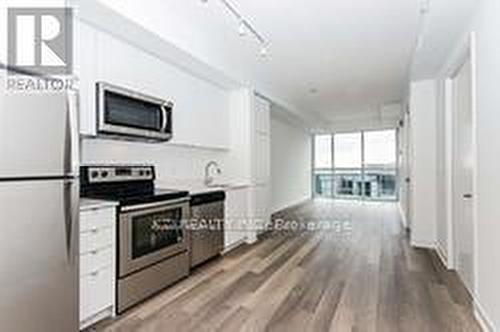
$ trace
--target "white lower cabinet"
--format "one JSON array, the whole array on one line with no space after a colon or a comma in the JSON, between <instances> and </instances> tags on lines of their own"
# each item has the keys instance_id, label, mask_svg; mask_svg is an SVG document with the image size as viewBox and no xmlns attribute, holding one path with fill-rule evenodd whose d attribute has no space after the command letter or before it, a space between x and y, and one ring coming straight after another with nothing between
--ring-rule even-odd
<instances>
[{"instance_id":1,"label":"white lower cabinet","mask_svg":"<svg viewBox=\"0 0 500 332\"><path fill-rule=\"evenodd\" d=\"M82 325L81 328L85 328L84 324L89 325L94 323L98 320L102 319L99 314L108 311L110 316L112 314L110 310L112 306L110 295L113 291L113 281L112 268L108 266L96 270L80 277L80 312ZM98 317L98 319L91 320L94 317Z\"/></svg>"},{"instance_id":2,"label":"white lower cabinet","mask_svg":"<svg viewBox=\"0 0 500 332\"><path fill-rule=\"evenodd\" d=\"M270 198L270 191L268 185L263 184L252 187L250 197L250 210L249 214L251 219L253 223L253 232L249 232L248 236L251 242L257 240L257 236L263 233L268 229L271 218L269 206Z\"/></svg>"},{"instance_id":3,"label":"white lower cabinet","mask_svg":"<svg viewBox=\"0 0 500 332\"><path fill-rule=\"evenodd\" d=\"M247 240L247 231L249 216L249 211L248 207L250 188L244 188L228 190L226 192L225 210L224 237L224 247L226 251L232 249Z\"/></svg>"},{"instance_id":4,"label":"white lower cabinet","mask_svg":"<svg viewBox=\"0 0 500 332\"><path fill-rule=\"evenodd\" d=\"M80 322L80 329L84 329L89 326L105 318L114 316L115 310L115 286L116 282L115 273L116 259L116 245L115 241L116 227L116 215L114 207L104 207L84 210L80 211Z\"/></svg>"}]
</instances>

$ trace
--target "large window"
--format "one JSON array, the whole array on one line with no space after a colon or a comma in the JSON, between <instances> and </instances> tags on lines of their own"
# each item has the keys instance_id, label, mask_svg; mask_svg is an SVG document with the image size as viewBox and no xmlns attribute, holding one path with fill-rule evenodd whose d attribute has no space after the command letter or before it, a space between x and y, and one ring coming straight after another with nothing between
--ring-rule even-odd
<instances>
[{"instance_id":1,"label":"large window","mask_svg":"<svg viewBox=\"0 0 500 332\"><path fill-rule=\"evenodd\" d=\"M332 135L316 135L314 138L314 153L315 185L315 195L322 197L331 197L333 192L333 154Z\"/></svg>"},{"instance_id":2,"label":"large window","mask_svg":"<svg viewBox=\"0 0 500 332\"><path fill-rule=\"evenodd\" d=\"M360 133L337 134L333 136L334 146L334 196L341 198L358 198L363 195L362 180L363 176L362 171L362 134Z\"/></svg>"},{"instance_id":3,"label":"large window","mask_svg":"<svg viewBox=\"0 0 500 332\"><path fill-rule=\"evenodd\" d=\"M397 161L397 143L395 130L387 130L385 131L374 131L364 132L364 180L370 187L370 192L365 195L368 199L396 199Z\"/></svg>"},{"instance_id":4,"label":"large window","mask_svg":"<svg viewBox=\"0 0 500 332\"><path fill-rule=\"evenodd\" d=\"M397 196L397 149L396 130L385 130L383 131L369 131L328 135L315 135L314 140L314 169L313 179L315 197L326 197L373 200L395 200Z\"/></svg>"}]
</instances>

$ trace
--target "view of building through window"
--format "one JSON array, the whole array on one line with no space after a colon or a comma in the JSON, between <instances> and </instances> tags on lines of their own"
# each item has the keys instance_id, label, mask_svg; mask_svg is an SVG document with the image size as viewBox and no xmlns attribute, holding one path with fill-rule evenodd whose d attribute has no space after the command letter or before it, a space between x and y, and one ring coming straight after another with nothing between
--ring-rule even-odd
<instances>
[{"instance_id":1,"label":"view of building through window","mask_svg":"<svg viewBox=\"0 0 500 332\"><path fill-rule=\"evenodd\" d=\"M370 131L329 135L317 135L314 139L314 191L316 196L322 197L345 198L352 198L372 200L393 200L397 198L397 149L396 130L385 130L383 131Z\"/></svg>"}]
</instances>

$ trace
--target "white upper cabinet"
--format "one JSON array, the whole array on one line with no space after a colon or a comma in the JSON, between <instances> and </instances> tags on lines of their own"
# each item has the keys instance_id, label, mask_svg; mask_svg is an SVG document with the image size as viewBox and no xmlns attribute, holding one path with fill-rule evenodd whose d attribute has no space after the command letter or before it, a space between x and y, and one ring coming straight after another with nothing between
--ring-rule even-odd
<instances>
[{"instance_id":1,"label":"white upper cabinet","mask_svg":"<svg viewBox=\"0 0 500 332\"><path fill-rule=\"evenodd\" d=\"M76 32L76 74L80 78L81 112L81 133L87 135L95 135L96 112L95 107L95 83L101 81L140 92L144 94L174 102L173 117L173 139L168 144L177 144L222 149L228 149L230 145L229 130L230 92L212 83L197 77L130 43L78 21Z\"/></svg>"},{"instance_id":2,"label":"white upper cabinet","mask_svg":"<svg viewBox=\"0 0 500 332\"><path fill-rule=\"evenodd\" d=\"M84 23L79 20L76 20L74 27L75 31L74 46L74 73L78 81L78 86L80 94L80 131L82 135L96 136L96 131L95 93L95 80L97 73L97 30L89 25Z\"/></svg>"}]
</instances>

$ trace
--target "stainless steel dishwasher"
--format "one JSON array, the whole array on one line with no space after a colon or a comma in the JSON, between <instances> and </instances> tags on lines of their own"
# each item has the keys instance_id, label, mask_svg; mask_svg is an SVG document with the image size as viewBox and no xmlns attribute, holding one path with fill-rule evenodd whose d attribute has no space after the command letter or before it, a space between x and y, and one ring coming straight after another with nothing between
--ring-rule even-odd
<instances>
[{"instance_id":1,"label":"stainless steel dishwasher","mask_svg":"<svg viewBox=\"0 0 500 332\"><path fill-rule=\"evenodd\" d=\"M208 260L221 254L224 247L224 218L225 198L226 196L224 191L209 192L191 195L191 214L192 218L191 229L191 235L190 266L194 267Z\"/></svg>"}]
</instances>

